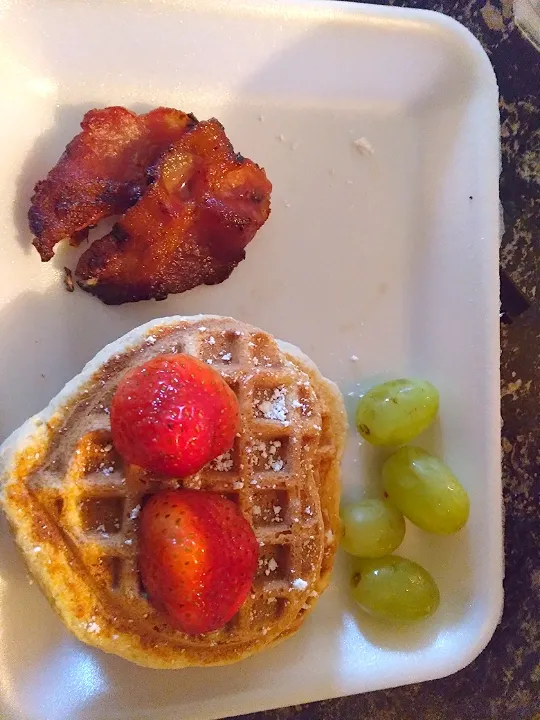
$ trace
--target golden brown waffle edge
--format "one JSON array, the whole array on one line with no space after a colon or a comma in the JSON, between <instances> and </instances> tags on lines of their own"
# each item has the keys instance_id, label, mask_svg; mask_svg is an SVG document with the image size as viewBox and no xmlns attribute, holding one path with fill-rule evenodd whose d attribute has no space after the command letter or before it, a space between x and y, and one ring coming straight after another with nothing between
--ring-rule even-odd
<instances>
[{"instance_id":1,"label":"golden brown waffle edge","mask_svg":"<svg viewBox=\"0 0 540 720\"><path fill-rule=\"evenodd\" d=\"M80 640L148 667L165 668L233 663L294 634L328 583L339 532L339 466L347 428L342 398L335 385L323 377L312 362L295 347L275 340L263 331L231 319L207 316L161 318L138 328L102 350L46 408L9 437L0 450L0 500L28 566L64 622ZM260 545L259 569L251 593L236 617L223 630L202 636L188 636L171 628L146 600L137 578L137 515L145 495L164 487L191 487L221 492L239 504L253 526ZM237 393L242 413L242 429L232 453L185 480L151 481L139 467L125 466L111 445L107 409L117 383L128 369L159 353L172 351L190 353L216 366Z\"/></svg>"}]
</instances>

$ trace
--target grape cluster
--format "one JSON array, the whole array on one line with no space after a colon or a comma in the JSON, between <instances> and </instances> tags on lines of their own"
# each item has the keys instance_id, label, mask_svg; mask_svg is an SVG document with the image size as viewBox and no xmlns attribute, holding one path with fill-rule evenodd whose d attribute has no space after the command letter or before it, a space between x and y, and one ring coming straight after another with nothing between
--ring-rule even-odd
<instances>
[{"instance_id":1,"label":"grape cluster","mask_svg":"<svg viewBox=\"0 0 540 720\"><path fill-rule=\"evenodd\" d=\"M440 598L436 583L428 572L415 562L392 554L402 543L405 533L405 518L428 533L447 534L457 532L466 524L469 514L469 499L467 493L450 469L441 461L418 447L404 446L433 423L439 409L439 393L430 382L398 378L375 386L358 401L356 419L358 431L365 440L376 446L402 446L383 463L382 484L385 499L368 499L344 505L341 511L343 526L342 544L345 550L355 556L351 586L353 597L363 609L377 617L405 622L426 618L436 611Z\"/></svg>"}]
</instances>

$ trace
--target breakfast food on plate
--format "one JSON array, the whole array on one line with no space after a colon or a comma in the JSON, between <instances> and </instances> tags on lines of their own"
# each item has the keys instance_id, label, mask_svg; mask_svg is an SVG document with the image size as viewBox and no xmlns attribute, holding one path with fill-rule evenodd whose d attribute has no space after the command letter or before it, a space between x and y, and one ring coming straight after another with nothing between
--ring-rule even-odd
<instances>
[{"instance_id":1,"label":"breakfast food on plate","mask_svg":"<svg viewBox=\"0 0 540 720\"><path fill-rule=\"evenodd\" d=\"M235 153L220 123L216 119L197 124L166 152L151 172L153 182L143 196L115 225L111 233L95 241L81 257L76 270L76 276L82 288L111 304L155 298L162 299L171 293L180 293L202 284L216 284L226 279L245 256L245 248L269 216L271 186L263 170L252 162Z\"/></svg>"},{"instance_id":2,"label":"breakfast food on plate","mask_svg":"<svg viewBox=\"0 0 540 720\"><path fill-rule=\"evenodd\" d=\"M295 633L328 583L339 534L339 465L347 429L341 394L296 347L275 340L264 331L228 318L200 316L159 319L135 330L101 351L43 412L28 421L5 442L0 453L0 500L29 568L69 628L85 642L148 667L168 668L236 662ZM169 476L177 469L170 463L177 447L179 456L191 442L199 443L181 473L190 472L232 441L233 446L187 477ZM134 442L149 443L152 435L158 443L137 466L124 459ZM141 394L131 402L122 390L144 369L158 377L142 384ZM159 456L165 457L167 476L147 470ZM149 415L148 394L159 407L161 422ZM173 381L172 354L185 365ZM215 378L216 371L234 392L234 401ZM212 420L218 437L210 440L204 424ZM123 408L135 427L132 434L123 422ZM144 437L143 416L149 417L148 437ZM207 365L211 376L205 376L198 360ZM137 406L142 416L134 422ZM182 374L191 363L193 372Z\"/></svg>"},{"instance_id":3,"label":"breakfast food on plate","mask_svg":"<svg viewBox=\"0 0 540 720\"><path fill-rule=\"evenodd\" d=\"M431 575L417 563L399 556L388 556L374 559L358 558L354 560L351 587L353 598L366 612L384 621L410 622L424 619L430 616L437 610L440 600L439 590Z\"/></svg>"},{"instance_id":4,"label":"breakfast food on plate","mask_svg":"<svg viewBox=\"0 0 540 720\"><path fill-rule=\"evenodd\" d=\"M197 122L192 115L171 108L158 108L140 116L122 107L109 107L102 109L93 109L86 113L81 123L82 131L71 140L62 156L46 177L36 185L29 212L30 228L35 237L34 244L44 262L53 258L55 245L64 239L75 245L87 236L88 229L103 218L122 213L140 198L147 186L146 172L170 146Z\"/></svg>"},{"instance_id":5,"label":"breakfast food on plate","mask_svg":"<svg viewBox=\"0 0 540 720\"><path fill-rule=\"evenodd\" d=\"M191 635L207 633L221 628L234 617L248 596L255 577L258 562L259 546L251 526L236 504L224 497L213 492L181 489L155 493L144 506L141 513L139 540L139 565L142 583L153 605L163 610L172 626Z\"/></svg>"},{"instance_id":6,"label":"breakfast food on plate","mask_svg":"<svg viewBox=\"0 0 540 720\"><path fill-rule=\"evenodd\" d=\"M215 284L224 281L245 257L245 248L269 216L272 186L262 168L235 152L221 124L214 119L199 123L193 115L169 108L159 108L141 116L119 106L87 112L82 123L82 132L70 142L61 158L45 179L36 185L28 216L35 246L44 262L53 258L55 244L64 239L77 246L101 219L120 214L111 232L92 243L80 259L75 272L79 285L109 305L154 298L163 300L169 293L180 293L202 284Z\"/></svg>"},{"instance_id":7,"label":"breakfast food on plate","mask_svg":"<svg viewBox=\"0 0 540 720\"><path fill-rule=\"evenodd\" d=\"M236 396L222 376L207 363L186 354L164 354L134 368L120 381L113 398L110 411L113 445L125 460L154 473L180 477L192 476L215 458L231 449L240 426L239 405Z\"/></svg>"},{"instance_id":8,"label":"breakfast food on plate","mask_svg":"<svg viewBox=\"0 0 540 720\"><path fill-rule=\"evenodd\" d=\"M358 402L356 412L356 422L358 430L362 437L372 444L381 446L402 444L408 442L429 427L435 418L439 408L439 395L437 390L430 382L411 379L395 379L376 385L363 395Z\"/></svg>"},{"instance_id":9,"label":"breakfast food on plate","mask_svg":"<svg viewBox=\"0 0 540 720\"><path fill-rule=\"evenodd\" d=\"M342 547L351 554L358 557L380 557L391 553L400 546L404 538L406 529L404 516L390 502L380 499L366 499L359 501L345 504L340 511L343 524L343 532L341 540Z\"/></svg>"},{"instance_id":10,"label":"breakfast food on plate","mask_svg":"<svg viewBox=\"0 0 540 720\"><path fill-rule=\"evenodd\" d=\"M441 461L420 448L414 447L402 447L385 461L382 469L383 485L386 494L397 508L414 524L426 531L438 534L452 534L463 528L469 517L469 498L467 493L450 469Z\"/></svg>"},{"instance_id":11,"label":"breakfast food on plate","mask_svg":"<svg viewBox=\"0 0 540 720\"><path fill-rule=\"evenodd\" d=\"M423 619L433 614L439 606L439 590L431 575L417 563L390 554L398 548L405 536L405 517L421 529L438 534L451 534L463 528L469 518L469 498L467 492L444 463L421 448L402 446L382 464L381 498L351 502L340 508L343 527L341 542L344 549L354 556L351 590L354 599L368 613L383 620L403 622ZM396 379L375 386L359 399L356 411L356 425L363 438L374 445L400 445L412 439L431 425L439 410L439 392L427 381Z\"/></svg>"}]
</instances>

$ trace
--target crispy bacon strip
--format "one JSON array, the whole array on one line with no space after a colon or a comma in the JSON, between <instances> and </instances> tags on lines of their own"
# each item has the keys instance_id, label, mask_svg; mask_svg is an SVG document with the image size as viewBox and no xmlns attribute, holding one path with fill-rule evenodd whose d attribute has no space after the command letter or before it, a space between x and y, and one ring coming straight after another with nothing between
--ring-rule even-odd
<instances>
[{"instance_id":1,"label":"crispy bacon strip","mask_svg":"<svg viewBox=\"0 0 540 720\"><path fill-rule=\"evenodd\" d=\"M76 271L76 277L81 287L97 296L107 304L118 304L152 298L163 299L170 293L180 293L202 284L222 283L245 256L244 249L269 216L271 185L263 169L251 161L235 153L220 123L213 119L200 123L183 136L159 162L151 173L154 181L145 194L117 223L109 234L93 243L80 259Z\"/></svg>"},{"instance_id":2,"label":"crispy bacon strip","mask_svg":"<svg viewBox=\"0 0 540 720\"><path fill-rule=\"evenodd\" d=\"M108 107L87 112L81 124L82 130L68 145L64 153L45 179L36 184L28 215L30 228L35 237L33 243L44 262L50 260L54 254L54 245L65 239L75 246L87 237L88 229L103 218L124 212L140 198L147 186L146 171L166 150L197 122L193 116L174 109L158 108L146 114L138 115L122 107Z\"/></svg>"}]
</instances>

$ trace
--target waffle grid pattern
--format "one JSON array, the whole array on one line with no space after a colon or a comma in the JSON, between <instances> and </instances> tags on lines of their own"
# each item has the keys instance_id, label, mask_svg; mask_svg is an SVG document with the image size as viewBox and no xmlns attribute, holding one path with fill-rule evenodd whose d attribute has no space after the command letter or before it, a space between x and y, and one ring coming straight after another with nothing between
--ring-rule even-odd
<instances>
[{"instance_id":1,"label":"waffle grid pattern","mask_svg":"<svg viewBox=\"0 0 540 720\"><path fill-rule=\"evenodd\" d=\"M323 569L325 530L317 484L326 464L336 458L329 418L310 384L308 376L285 360L274 340L260 330L229 327L220 318L207 325L161 328L145 338L134 351L113 357L105 367L105 379L99 381L100 391L85 395L84 390L72 416L85 415L85 433L74 436L68 432L70 416L45 470L34 476L34 492L76 547L100 594L107 594L114 608L185 645L250 642L261 635L281 633L308 609L317 594L314 589ZM258 571L250 594L240 611L226 627L208 636L190 637L171 628L149 603L140 584L137 566L137 528L139 511L147 496L163 488L182 487L220 492L237 503L252 525L260 546ZM186 352L214 366L224 377L238 397L242 415L241 430L231 451L185 481L150 479L141 468L124 464L112 445L108 409L115 388L124 373L153 356L165 352Z\"/></svg>"}]
</instances>

